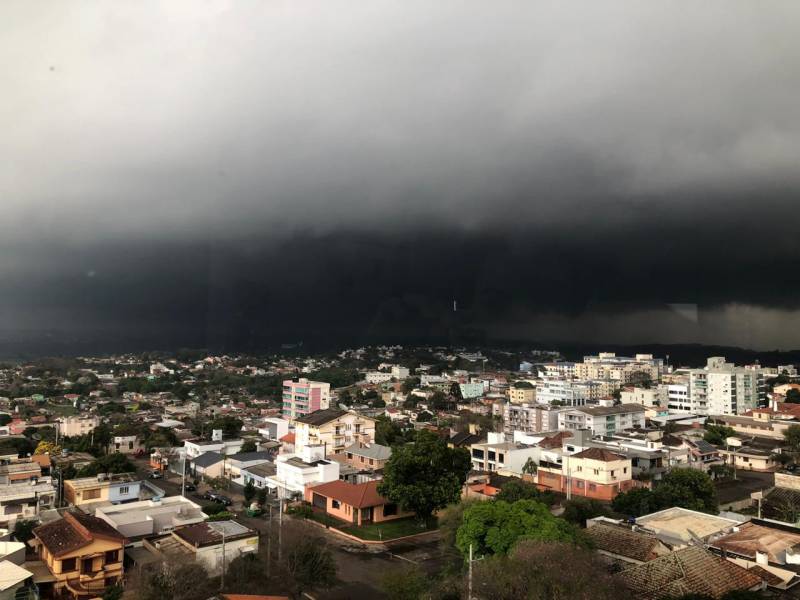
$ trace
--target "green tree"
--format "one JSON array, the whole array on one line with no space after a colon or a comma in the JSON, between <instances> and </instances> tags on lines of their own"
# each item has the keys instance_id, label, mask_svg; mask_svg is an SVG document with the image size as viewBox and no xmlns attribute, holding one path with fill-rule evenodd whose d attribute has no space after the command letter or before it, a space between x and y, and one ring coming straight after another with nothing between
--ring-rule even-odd
<instances>
[{"instance_id":1,"label":"green tree","mask_svg":"<svg viewBox=\"0 0 800 600\"><path fill-rule=\"evenodd\" d=\"M8 414L4 413L0 413L0 426L2 426L6 425L12 421L12 417Z\"/></svg>"},{"instance_id":2,"label":"green tree","mask_svg":"<svg viewBox=\"0 0 800 600\"><path fill-rule=\"evenodd\" d=\"M428 578L424 572L418 567L414 565L388 572L381 580L381 587L388 600L420 600L424 598L429 586Z\"/></svg>"},{"instance_id":3,"label":"green tree","mask_svg":"<svg viewBox=\"0 0 800 600\"><path fill-rule=\"evenodd\" d=\"M333 556L324 539L307 536L297 541L288 552L285 561L285 565L296 598L302 598L304 592L319 588L329 588L336 582L336 566Z\"/></svg>"},{"instance_id":4,"label":"green tree","mask_svg":"<svg viewBox=\"0 0 800 600\"><path fill-rule=\"evenodd\" d=\"M558 543L529 540L522 540L508 556L499 555L477 562L475 566L473 596L479 600L614 600L631 597L626 589L610 574L602 559L590 551L568 543Z\"/></svg>"},{"instance_id":5,"label":"green tree","mask_svg":"<svg viewBox=\"0 0 800 600\"><path fill-rule=\"evenodd\" d=\"M246 555L240 556L231 561L226 570L226 574L224 591L229 593L242 594L259 594L263 593L264 587L264 580L265 564L260 560L253 556Z\"/></svg>"},{"instance_id":6,"label":"green tree","mask_svg":"<svg viewBox=\"0 0 800 600\"><path fill-rule=\"evenodd\" d=\"M609 511L605 505L597 500L581 497L576 497L564 503L564 510L562 517L568 521L584 528L588 519L594 518L600 516L608 515Z\"/></svg>"},{"instance_id":7,"label":"green tree","mask_svg":"<svg viewBox=\"0 0 800 600\"><path fill-rule=\"evenodd\" d=\"M625 515L637 517L659 510L658 499L649 488L634 488L626 492L618 494L612 501L612 506L615 512Z\"/></svg>"},{"instance_id":8,"label":"green tree","mask_svg":"<svg viewBox=\"0 0 800 600\"><path fill-rule=\"evenodd\" d=\"M707 423L705 426L704 440L711 444L721 446L726 444L726 439L735 435L736 431L731 428L726 426Z\"/></svg>"},{"instance_id":9,"label":"green tree","mask_svg":"<svg viewBox=\"0 0 800 600\"><path fill-rule=\"evenodd\" d=\"M800 403L800 390L794 389L789 389L786 394L785 402L790 403Z\"/></svg>"},{"instance_id":10,"label":"green tree","mask_svg":"<svg viewBox=\"0 0 800 600\"><path fill-rule=\"evenodd\" d=\"M124 591L121 585L115 584L105 589L102 595L102 600L121 600L123 596Z\"/></svg>"},{"instance_id":11,"label":"green tree","mask_svg":"<svg viewBox=\"0 0 800 600\"><path fill-rule=\"evenodd\" d=\"M800 425L790 425L784 432L784 440L788 449L794 454L797 455L800 450Z\"/></svg>"},{"instance_id":12,"label":"green tree","mask_svg":"<svg viewBox=\"0 0 800 600\"><path fill-rule=\"evenodd\" d=\"M379 493L405 510L413 511L420 520L429 520L434 511L441 509L459 499L464 482L471 467L469 452L461 448L450 449L444 440L429 431L422 430L417 433L413 444L395 447L391 456L384 469L384 476L378 487Z\"/></svg>"},{"instance_id":13,"label":"green tree","mask_svg":"<svg viewBox=\"0 0 800 600\"><path fill-rule=\"evenodd\" d=\"M481 502L470 506L464 511L463 522L457 533L455 546L467 557L471 545L475 555L479 556L509 553L516 543L522 539L570 543L584 545L589 543L576 526L563 519L554 516L546 505L532 500L522 500L512 503L499 500L488 502Z\"/></svg>"},{"instance_id":14,"label":"green tree","mask_svg":"<svg viewBox=\"0 0 800 600\"><path fill-rule=\"evenodd\" d=\"M555 496L549 491L543 492L539 490L535 484L524 482L521 480L513 479L502 485L501 490L494 499L501 500L511 503L525 499L539 501L548 505L553 505L555 502Z\"/></svg>"},{"instance_id":15,"label":"green tree","mask_svg":"<svg viewBox=\"0 0 800 600\"><path fill-rule=\"evenodd\" d=\"M111 474L122 473L135 472L135 467L128 458L128 457L120 453L114 453L101 457L79 470L78 477L87 477L94 476L100 473L113 473Z\"/></svg>"},{"instance_id":16,"label":"green tree","mask_svg":"<svg viewBox=\"0 0 800 600\"><path fill-rule=\"evenodd\" d=\"M639 516L663 509L675 506L717 515L718 505L715 488L711 479L707 474L696 469L684 468L674 469L663 477L654 490L643 488L635 488L616 496L612 502L612 506L616 512L632 516Z\"/></svg>"},{"instance_id":17,"label":"green tree","mask_svg":"<svg viewBox=\"0 0 800 600\"><path fill-rule=\"evenodd\" d=\"M242 445L240 452L244 453L249 452L257 452L257 447L256 442L252 440L246 440Z\"/></svg>"},{"instance_id":18,"label":"green tree","mask_svg":"<svg viewBox=\"0 0 800 600\"><path fill-rule=\"evenodd\" d=\"M249 479L243 490L243 494L246 507L249 507L256 495L256 489L252 479Z\"/></svg>"},{"instance_id":19,"label":"green tree","mask_svg":"<svg viewBox=\"0 0 800 600\"><path fill-rule=\"evenodd\" d=\"M29 520L18 520L15 524L13 535L16 540L20 542L25 543L33 538L33 529L39 524L35 521Z\"/></svg>"}]
</instances>

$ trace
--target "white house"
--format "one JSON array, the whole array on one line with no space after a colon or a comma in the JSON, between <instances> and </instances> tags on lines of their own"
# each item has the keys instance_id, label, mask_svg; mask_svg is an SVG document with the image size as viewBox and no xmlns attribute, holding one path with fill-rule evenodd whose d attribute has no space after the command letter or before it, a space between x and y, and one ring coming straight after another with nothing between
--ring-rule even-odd
<instances>
[{"instance_id":1,"label":"white house","mask_svg":"<svg viewBox=\"0 0 800 600\"><path fill-rule=\"evenodd\" d=\"M215 452L224 455L232 455L241 451L244 440L240 439L234 439L223 441L202 441L198 442L190 441L185 441L184 446L186 454L188 460L194 459L202 454L209 452Z\"/></svg>"},{"instance_id":2,"label":"white house","mask_svg":"<svg viewBox=\"0 0 800 600\"><path fill-rule=\"evenodd\" d=\"M267 487L275 491L279 496L284 498L292 494L303 494L306 486L321 483L325 483L339 479L339 471L340 465L337 461L325 459L325 448L322 444L315 446L305 446L299 454L293 454L279 455L275 461L276 475L267 478Z\"/></svg>"},{"instance_id":3,"label":"white house","mask_svg":"<svg viewBox=\"0 0 800 600\"><path fill-rule=\"evenodd\" d=\"M147 500L97 508L95 510L95 516L107 522L127 538L165 534L178 527L202 522L209 517L202 511L199 505L182 496L171 496L156 500Z\"/></svg>"}]
</instances>

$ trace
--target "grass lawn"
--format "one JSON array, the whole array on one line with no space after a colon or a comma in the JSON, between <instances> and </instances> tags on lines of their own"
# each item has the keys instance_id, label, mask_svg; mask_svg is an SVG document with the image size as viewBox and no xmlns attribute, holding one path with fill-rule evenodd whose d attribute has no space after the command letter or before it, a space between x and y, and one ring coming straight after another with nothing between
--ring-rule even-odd
<instances>
[{"instance_id":1,"label":"grass lawn","mask_svg":"<svg viewBox=\"0 0 800 600\"><path fill-rule=\"evenodd\" d=\"M324 513L316 511L312 511L306 517L327 526L339 529L344 529L348 524L341 520Z\"/></svg>"},{"instance_id":2,"label":"grass lawn","mask_svg":"<svg viewBox=\"0 0 800 600\"><path fill-rule=\"evenodd\" d=\"M342 531L365 540L389 540L434 530L438 527L436 520L422 526L416 518L411 517L387 522L369 524L358 527L348 527Z\"/></svg>"}]
</instances>

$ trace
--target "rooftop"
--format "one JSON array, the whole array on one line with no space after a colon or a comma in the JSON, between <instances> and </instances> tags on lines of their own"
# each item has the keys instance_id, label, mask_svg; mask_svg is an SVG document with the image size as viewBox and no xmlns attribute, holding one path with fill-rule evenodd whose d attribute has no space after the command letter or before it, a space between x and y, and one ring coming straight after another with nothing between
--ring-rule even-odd
<instances>
[{"instance_id":1,"label":"rooftop","mask_svg":"<svg viewBox=\"0 0 800 600\"><path fill-rule=\"evenodd\" d=\"M592 447L575 454L570 457L573 458L577 458L595 460L605 462L613 462L627 459L627 457L621 454L619 454L603 448Z\"/></svg>"},{"instance_id":2,"label":"rooftop","mask_svg":"<svg viewBox=\"0 0 800 600\"><path fill-rule=\"evenodd\" d=\"M673 507L637 518L637 524L646 527L660 537L664 536L672 540L677 540L686 543L690 542L693 536L704 539L714 534L729 530L740 524L738 521L678 507Z\"/></svg>"},{"instance_id":3,"label":"rooftop","mask_svg":"<svg viewBox=\"0 0 800 600\"><path fill-rule=\"evenodd\" d=\"M730 591L751 589L761 585L763 579L756 574L700 547L690 546L624 570L618 575L636 596L645 600L681 597L690 594L704 594L714 598L719 598Z\"/></svg>"},{"instance_id":4,"label":"rooftop","mask_svg":"<svg viewBox=\"0 0 800 600\"><path fill-rule=\"evenodd\" d=\"M139 480L136 473L120 473L107 475L101 479L100 475L96 476L67 480L65 480L65 484L69 484L75 490L91 489L99 487L106 487L111 485L138 482Z\"/></svg>"},{"instance_id":5,"label":"rooftop","mask_svg":"<svg viewBox=\"0 0 800 600\"><path fill-rule=\"evenodd\" d=\"M35 536L53 556L57 557L71 552L91 543L97 537L118 541L123 544L126 538L105 521L96 517L76 512L67 512L62 519L41 525L33 530Z\"/></svg>"},{"instance_id":6,"label":"rooftop","mask_svg":"<svg viewBox=\"0 0 800 600\"><path fill-rule=\"evenodd\" d=\"M573 410L585 413L594 416L602 416L642 412L646 411L643 405L637 404L621 404L616 406L581 407L576 407Z\"/></svg>"},{"instance_id":7,"label":"rooftop","mask_svg":"<svg viewBox=\"0 0 800 600\"><path fill-rule=\"evenodd\" d=\"M341 480L337 480L311 487L312 492L328 497L357 508L363 508L385 504L388 501L377 492L379 481L373 481L357 484L347 483Z\"/></svg>"},{"instance_id":8,"label":"rooftop","mask_svg":"<svg viewBox=\"0 0 800 600\"><path fill-rule=\"evenodd\" d=\"M757 552L766 553L769 561L773 563L784 564L786 550L800 544L800 529L795 529L783 526L769 526L761 523L748 522L741 525L737 530L710 543L715 547L749 558L755 558Z\"/></svg>"},{"instance_id":9,"label":"rooftop","mask_svg":"<svg viewBox=\"0 0 800 600\"><path fill-rule=\"evenodd\" d=\"M594 541L595 547L599 550L641 562L647 561L657 557L656 550L659 546L663 547L660 541L652 535L638 531L634 531L627 527L621 525L602 523L594 523L586 529L586 534Z\"/></svg>"},{"instance_id":10,"label":"rooftop","mask_svg":"<svg viewBox=\"0 0 800 600\"><path fill-rule=\"evenodd\" d=\"M371 444L355 443L344 449L343 452L374 459L377 460L387 460L391 457L392 451L390 447L385 446L378 444Z\"/></svg>"},{"instance_id":11,"label":"rooftop","mask_svg":"<svg viewBox=\"0 0 800 600\"><path fill-rule=\"evenodd\" d=\"M203 546L221 544L223 540L223 532L226 541L230 541L249 537L258 536L257 532L235 521L230 520L226 521L205 522L190 525L176 529L173 534L193 546Z\"/></svg>"},{"instance_id":12,"label":"rooftop","mask_svg":"<svg viewBox=\"0 0 800 600\"><path fill-rule=\"evenodd\" d=\"M332 421L348 413L347 411L329 408L315 411L307 415L296 418L296 423L302 423L314 426L320 426Z\"/></svg>"}]
</instances>

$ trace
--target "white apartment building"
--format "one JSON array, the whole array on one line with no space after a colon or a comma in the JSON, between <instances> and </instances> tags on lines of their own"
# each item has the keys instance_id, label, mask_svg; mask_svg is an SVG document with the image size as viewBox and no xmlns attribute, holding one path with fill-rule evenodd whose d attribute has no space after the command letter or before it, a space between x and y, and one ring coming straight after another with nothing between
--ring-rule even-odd
<instances>
[{"instance_id":1,"label":"white apartment building","mask_svg":"<svg viewBox=\"0 0 800 600\"><path fill-rule=\"evenodd\" d=\"M223 441L213 441L209 442L201 441L197 442L189 441L184 441L184 450L186 454L187 460L193 459L205 453L210 452L218 453L224 455L232 455L240 452L245 440L239 439Z\"/></svg>"},{"instance_id":2,"label":"white apartment building","mask_svg":"<svg viewBox=\"0 0 800 600\"><path fill-rule=\"evenodd\" d=\"M202 522L209 517L202 511L199 505L182 496L170 496L155 500L147 500L95 508L94 515L108 523L127 538L164 534L169 532L178 527Z\"/></svg>"},{"instance_id":3,"label":"white apartment building","mask_svg":"<svg viewBox=\"0 0 800 600\"><path fill-rule=\"evenodd\" d=\"M407 367L403 367L398 365L392 366L391 373L392 377L399 381L408 378L410 375L410 371Z\"/></svg>"},{"instance_id":4,"label":"white apartment building","mask_svg":"<svg viewBox=\"0 0 800 600\"><path fill-rule=\"evenodd\" d=\"M701 415L731 415L742 414L758 406L759 400L765 399L764 378L758 367L738 367L731 363L725 362L725 357L710 357L705 368L687 370L691 408L692 412Z\"/></svg>"},{"instance_id":5,"label":"white apartment building","mask_svg":"<svg viewBox=\"0 0 800 600\"><path fill-rule=\"evenodd\" d=\"M537 384L536 393L536 399L538 403L545 404L552 404L554 403L566 406L581 406L586 405L589 401L597 398L599 396L597 383L589 382L549 378L545 377Z\"/></svg>"},{"instance_id":6,"label":"white apartment building","mask_svg":"<svg viewBox=\"0 0 800 600\"><path fill-rule=\"evenodd\" d=\"M592 356L585 356L583 363L576 364L575 371L575 376L584 379L610 379L619 381L624 384L631 383L638 377L645 376L656 382L662 373L666 372L666 367L663 360L654 358L652 354L637 354L633 357L618 357L615 353L607 352Z\"/></svg>"},{"instance_id":7,"label":"white apartment building","mask_svg":"<svg viewBox=\"0 0 800 600\"><path fill-rule=\"evenodd\" d=\"M668 403L668 396L666 388L659 386L651 388L644 388L636 387L623 389L620 394L620 399L622 404L639 404L646 407L666 407Z\"/></svg>"},{"instance_id":8,"label":"white apartment building","mask_svg":"<svg viewBox=\"0 0 800 600\"><path fill-rule=\"evenodd\" d=\"M100 423L100 418L96 416L74 416L72 417L65 417L59 420L59 435L70 437L85 435L91 433Z\"/></svg>"},{"instance_id":9,"label":"white apartment building","mask_svg":"<svg viewBox=\"0 0 800 600\"><path fill-rule=\"evenodd\" d=\"M670 383L662 385L667 390L667 407L671 413L684 413L688 414L692 412L692 406L691 397L689 391L688 378L685 383Z\"/></svg>"},{"instance_id":10,"label":"white apartment building","mask_svg":"<svg viewBox=\"0 0 800 600\"><path fill-rule=\"evenodd\" d=\"M365 375L365 381L369 384L378 384L390 382L393 376L390 372L372 371L368 371Z\"/></svg>"},{"instance_id":11,"label":"white apartment building","mask_svg":"<svg viewBox=\"0 0 800 600\"><path fill-rule=\"evenodd\" d=\"M528 403L518 404L506 403L503 408L504 432L511 436L517 431L529 434L547 431L552 431L558 428L558 419L559 409L545 405Z\"/></svg>"},{"instance_id":12,"label":"white apartment building","mask_svg":"<svg viewBox=\"0 0 800 600\"><path fill-rule=\"evenodd\" d=\"M565 379L574 378L576 375L576 364L573 362L556 362L552 363L548 363L541 366L544 371L544 377L551 378L560 378Z\"/></svg>"},{"instance_id":13,"label":"white apartment building","mask_svg":"<svg viewBox=\"0 0 800 600\"><path fill-rule=\"evenodd\" d=\"M643 428L645 424L645 408L638 404L622 404L615 406L608 406L586 407L563 410L559 412L559 429L567 430L586 429L590 430L593 435L602 435L606 436L636 427Z\"/></svg>"},{"instance_id":14,"label":"white apartment building","mask_svg":"<svg viewBox=\"0 0 800 600\"><path fill-rule=\"evenodd\" d=\"M514 476L520 476L527 461L530 457L534 462L538 462L541 450L536 447L514 442L505 442L503 434L489 433L487 443L472 444L470 449L473 469L477 471L492 472Z\"/></svg>"},{"instance_id":15,"label":"white apartment building","mask_svg":"<svg viewBox=\"0 0 800 600\"><path fill-rule=\"evenodd\" d=\"M266 484L268 488L275 491L280 498L287 498L293 494L303 494L306 486L338 480L340 463L334 460L325 460L325 447L321 445L315 446L305 446L299 454L293 454L279 455L275 460L276 476L266 477Z\"/></svg>"}]
</instances>

